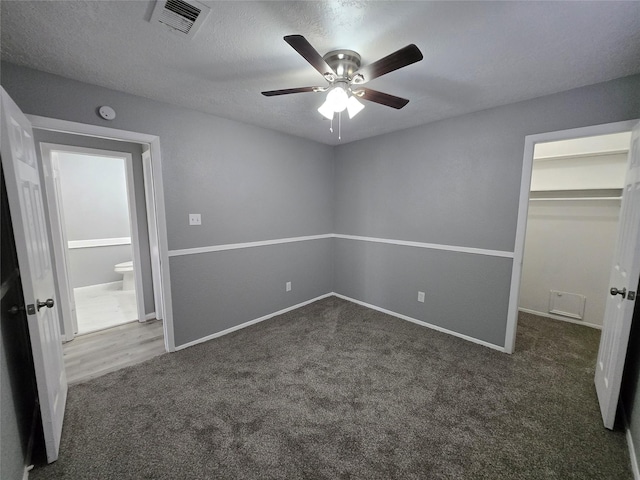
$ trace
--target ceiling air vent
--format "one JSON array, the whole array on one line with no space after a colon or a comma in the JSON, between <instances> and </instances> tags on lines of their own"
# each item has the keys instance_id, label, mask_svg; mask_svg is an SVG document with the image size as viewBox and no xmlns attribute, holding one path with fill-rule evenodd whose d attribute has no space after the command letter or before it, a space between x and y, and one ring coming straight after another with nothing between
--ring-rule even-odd
<instances>
[{"instance_id":1,"label":"ceiling air vent","mask_svg":"<svg viewBox=\"0 0 640 480\"><path fill-rule=\"evenodd\" d=\"M206 6L198 2L188 2L181 0L158 0L150 20L152 24L160 24L173 33L187 37L193 37L202 24L209 13L210 9Z\"/></svg>"}]
</instances>

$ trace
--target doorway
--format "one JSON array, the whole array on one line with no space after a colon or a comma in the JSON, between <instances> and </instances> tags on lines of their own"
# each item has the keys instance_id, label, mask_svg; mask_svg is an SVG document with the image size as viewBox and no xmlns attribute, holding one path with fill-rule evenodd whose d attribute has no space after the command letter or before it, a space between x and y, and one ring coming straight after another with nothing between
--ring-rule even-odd
<instances>
[{"instance_id":1,"label":"doorway","mask_svg":"<svg viewBox=\"0 0 640 480\"><path fill-rule=\"evenodd\" d=\"M153 200L152 194L147 193L143 153L148 145L33 128L37 154L41 162L47 199L46 212L49 222L60 306L61 332L65 341L71 341L78 330L76 320L78 312L75 303L74 289L98 285L104 286L80 290L81 299L90 300L88 307L94 314L102 302L102 311L110 309L117 314L123 305L129 311L133 304L134 316L129 312L128 320L146 321L163 318L162 298L162 284L152 270L159 268L159 250L156 245L158 234L150 235L150 225L157 225L157 219L150 223L147 197ZM99 290L117 287L118 280L136 292L135 301L127 303L126 297L116 300L111 293ZM83 203L69 207L71 212L65 212L63 193L65 185L70 189L66 204ZM118 205L105 200L116 191L120 192ZM67 225L72 228L73 238L67 238ZM91 208L97 211L98 218L91 218ZM73 189L85 198L79 200ZM127 261L132 261L135 268L130 268Z\"/></svg>"},{"instance_id":2,"label":"doorway","mask_svg":"<svg viewBox=\"0 0 640 480\"><path fill-rule=\"evenodd\" d=\"M156 317L162 318L164 346L165 351L170 352L175 351L171 294L166 220L165 213L160 139L158 136L106 127L32 115L26 116L41 141L56 143L56 141L40 136L57 134L68 135L77 139L89 139L93 142L106 141L118 144L132 143L142 146L142 163L144 182L143 188L138 190L136 194L143 194L146 202L146 210L143 203L138 205L143 211L140 216L150 215L152 231L148 237L154 242L151 258L153 280L152 284L154 305Z\"/></svg>"},{"instance_id":3,"label":"doorway","mask_svg":"<svg viewBox=\"0 0 640 480\"><path fill-rule=\"evenodd\" d=\"M514 353L518 318L518 313L524 252L528 213L530 201L530 192L535 145L543 143L613 134L631 131L639 120L629 120L620 122L532 135L525 137L517 225L516 227L510 291L510 298L508 310L505 340L505 353Z\"/></svg>"},{"instance_id":4,"label":"doorway","mask_svg":"<svg viewBox=\"0 0 640 480\"><path fill-rule=\"evenodd\" d=\"M514 349L517 324L517 305L519 297L530 191L534 153L536 145L548 142L631 131L629 150L621 198L620 217L615 242L614 255L610 270L610 279L599 349L597 353L596 371L594 380L604 426L611 430L614 426L633 309L637 291L633 291L640 274L640 232L638 228L640 215L640 124L637 119L628 121L536 135L525 136L525 143L514 257L505 343L505 352L512 353Z\"/></svg>"},{"instance_id":5,"label":"doorway","mask_svg":"<svg viewBox=\"0 0 640 480\"><path fill-rule=\"evenodd\" d=\"M132 154L74 146L40 143L43 163L51 170L47 186L49 210L57 219L56 230L60 232L61 243L59 251L63 259L60 263L66 272L60 280L67 282L66 289L69 293L72 334L79 335L90 333L134 321L144 321L156 315L146 314L145 307L140 237L135 206L136 201ZM68 325L63 322L62 333L69 339Z\"/></svg>"},{"instance_id":6,"label":"doorway","mask_svg":"<svg viewBox=\"0 0 640 480\"><path fill-rule=\"evenodd\" d=\"M90 379L148 359L168 351L173 342L164 306L168 297L163 290L163 277L168 276L161 267L161 228L167 228L156 212L163 203L157 198L153 175L159 167L152 163L151 144L38 128L41 119L36 118L34 124L34 138L41 163L47 199L45 212L48 217L55 264L62 332L65 370L70 384ZM45 124L61 122L46 118Z\"/></svg>"},{"instance_id":7,"label":"doorway","mask_svg":"<svg viewBox=\"0 0 640 480\"><path fill-rule=\"evenodd\" d=\"M601 329L605 310L610 270L617 236L620 208L631 135L631 131L612 134L537 143L534 148L533 162L519 302L520 312Z\"/></svg>"}]
</instances>

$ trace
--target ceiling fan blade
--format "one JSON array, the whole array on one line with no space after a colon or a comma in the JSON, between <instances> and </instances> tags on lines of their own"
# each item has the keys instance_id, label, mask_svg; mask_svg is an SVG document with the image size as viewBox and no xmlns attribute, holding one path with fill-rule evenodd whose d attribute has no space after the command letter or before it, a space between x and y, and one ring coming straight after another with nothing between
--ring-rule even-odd
<instances>
[{"instance_id":1,"label":"ceiling fan blade","mask_svg":"<svg viewBox=\"0 0 640 480\"><path fill-rule=\"evenodd\" d=\"M324 76L327 74L331 74L335 77L335 73L332 68L328 65L322 57L306 39L301 35L289 35L284 37L284 40L311 64L318 72Z\"/></svg>"},{"instance_id":2,"label":"ceiling fan blade","mask_svg":"<svg viewBox=\"0 0 640 480\"><path fill-rule=\"evenodd\" d=\"M312 92L319 87L298 87L300 88L285 89L269 91L261 92L263 96L274 96L291 94L296 93Z\"/></svg>"},{"instance_id":3,"label":"ceiling fan blade","mask_svg":"<svg viewBox=\"0 0 640 480\"><path fill-rule=\"evenodd\" d=\"M412 64L423 59L423 55L419 49L415 44L411 44L375 62L361 68L355 73L354 77L359 74L363 76L363 80L353 83L361 84L396 70Z\"/></svg>"},{"instance_id":4,"label":"ceiling fan blade","mask_svg":"<svg viewBox=\"0 0 640 480\"><path fill-rule=\"evenodd\" d=\"M407 99L395 96L367 88L361 88L356 92L356 96L365 100L371 101L377 103L397 109L400 109L410 102ZM363 95L359 95L360 92L363 92Z\"/></svg>"}]
</instances>

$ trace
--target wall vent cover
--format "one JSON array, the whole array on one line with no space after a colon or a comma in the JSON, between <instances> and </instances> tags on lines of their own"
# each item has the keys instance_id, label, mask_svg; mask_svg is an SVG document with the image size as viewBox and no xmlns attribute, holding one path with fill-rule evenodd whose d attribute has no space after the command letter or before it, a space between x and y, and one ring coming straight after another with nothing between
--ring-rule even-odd
<instances>
[{"instance_id":1,"label":"wall vent cover","mask_svg":"<svg viewBox=\"0 0 640 480\"><path fill-rule=\"evenodd\" d=\"M187 2L183 0L158 0L150 20L151 24L160 24L166 29L178 35L191 38L195 35L209 13L210 9L206 6L198 2Z\"/></svg>"},{"instance_id":2,"label":"wall vent cover","mask_svg":"<svg viewBox=\"0 0 640 480\"><path fill-rule=\"evenodd\" d=\"M565 292L554 290L550 290L549 305L549 313L563 316L579 320L583 320L585 307L586 297L580 294Z\"/></svg>"}]
</instances>

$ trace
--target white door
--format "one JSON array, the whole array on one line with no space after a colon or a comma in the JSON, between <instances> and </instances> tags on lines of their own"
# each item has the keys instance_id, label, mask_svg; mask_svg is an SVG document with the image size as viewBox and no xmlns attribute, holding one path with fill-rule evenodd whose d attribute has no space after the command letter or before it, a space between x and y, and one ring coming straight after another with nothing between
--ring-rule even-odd
<instances>
[{"instance_id":1,"label":"white door","mask_svg":"<svg viewBox=\"0 0 640 480\"><path fill-rule=\"evenodd\" d=\"M640 123L633 128L619 224L618 236L610 278L610 294L607 301L596 368L595 383L603 421L606 428L613 429L621 384L623 371L640 273Z\"/></svg>"},{"instance_id":2,"label":"white door","mask_svg":"<svg viewBox=\"0 0 640 480\"><path fill-rule=\"evenodd\" d=\"M58 316L53 306L54 283L50 250L43 210L42 191L31 126L26 118L4 90L0 88L1 102L1 137L0 150L13 226L22 286L26 305L28 323L47 457L49 462L55 461L58 456L67 391L67 382L64 368Z\"/></svg>"},{"instance_id":3,"label":"white door","mask_svg":"<svg viewBox=\"0 0 640 480\"><path fill-rule=\"evenodd\" d=\"M159 246L155 204L154 200L155 196L155 189L150 151L146 150L142 154L144 181L145 195L146 203L150 253L153 284L155 311L155 318L159 320L163 319L162 283Z\"/></svg>"},{"instance_id":4,"label":"white door","mask_svg":"<svg viewBox=\"0 0 640 480\"><path fill-rule=\"evenodd\" d=\"M68 242L66 234L64 212L61 193L62 189L60 175L58 152L54 151L51 144L41 143L43 173L51 231L53 260L56 268L57 284L60 297L59 302L62 315L62 335L67 342L73 340L78 331L78 326L75 301L75 297L69 280L67 250Z\"/></svg>"}]
</instances>

